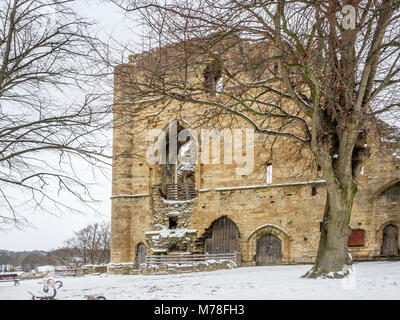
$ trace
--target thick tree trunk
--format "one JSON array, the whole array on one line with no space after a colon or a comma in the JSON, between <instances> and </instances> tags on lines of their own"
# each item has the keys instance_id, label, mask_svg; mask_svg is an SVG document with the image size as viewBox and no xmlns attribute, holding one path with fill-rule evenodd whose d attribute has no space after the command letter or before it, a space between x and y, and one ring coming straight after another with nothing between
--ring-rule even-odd
<instances>
[{"instance_id":1,"label":"thick tree trunk","mask_svg":"<svg viewBox=\"0 0 400 320\"><path fill-rule=\"evenodd\" d=\"M322 169L327 191L326 204L321 229L320 241L316 259L313 268L302 277L311 278L321 277L338 278L342 278L348 275L351 268L352 259L348 251L348 241L351 231L349 223L354 200L357 190L357 184L359 173L362 164L365 159L364 155L365 145L365 138L357 127L357 119L346 119L346 123L332 125L335 133L328 139L317 141L316 136L322 136L325 131L320 128L318 113L314 119L313 123L316 128L313 132L313 137L312 150ZM357 146L362 143L362 147ZM317 131L323 132L318 134Z\"/></svg>"},{"instance_id":2,"label":"thick tree trunk","mask_svg":"<svg viewBox=\"0 0 400 320\"><path fill-rule=\"evenodd\" d=\"M348 251L348 240L351 230L349 224L351 209L355 193L355 191L351 199L347 199L347 201L333 201L327 194L326 205L321 230L321 236L317 255L315 263L312 269L303 276L307 278L327 277L328 278L342 278L348 275L349 271L349 267L352 263L351 257Z\"/></svg>"}]
</instances>

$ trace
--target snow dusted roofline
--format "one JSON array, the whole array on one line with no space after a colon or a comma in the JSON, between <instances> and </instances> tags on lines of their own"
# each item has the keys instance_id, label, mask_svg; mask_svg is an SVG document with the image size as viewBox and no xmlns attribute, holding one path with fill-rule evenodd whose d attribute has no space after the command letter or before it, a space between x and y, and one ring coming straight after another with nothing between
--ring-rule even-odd
<instances>
[{"instance_id":1,"label":"snow dusted roofline","mask_svg":"<svg viewBox=\"0 0 400 320\"><path fill-rule=\"evenodd\" d=\"M199 189L198 192L221 191L239 190L252 189L270 188L279 187L294 186L301 185L320 184L324 184L326 180L313 180L315 181L296 182L276 184L267 184L257 185L241 186L227 187L213 188L209 188ZM147 197L151 194L121 194L119 195L115 195L111 196L111 199L120 198L130 198ZM169 203L175 203L190 202L196 199L191 199L189 200L164 200L164 202Z\"/></svg>"}]
</instances>

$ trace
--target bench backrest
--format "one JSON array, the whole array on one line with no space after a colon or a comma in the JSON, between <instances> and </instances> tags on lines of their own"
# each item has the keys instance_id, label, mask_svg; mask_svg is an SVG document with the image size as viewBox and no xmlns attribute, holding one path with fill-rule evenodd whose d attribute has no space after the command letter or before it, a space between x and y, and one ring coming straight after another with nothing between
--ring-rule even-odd
<instances>
[{"instance_id":1,"label":"bench backrest","mask_svg":"<svg viewBox=\"0 0 400 320\"><path fill-rule=\"evenodd\" d=\"M3 278L13 278L18 277L18 274L0 274L0 279Z\"/></svg>"}]
</instances>

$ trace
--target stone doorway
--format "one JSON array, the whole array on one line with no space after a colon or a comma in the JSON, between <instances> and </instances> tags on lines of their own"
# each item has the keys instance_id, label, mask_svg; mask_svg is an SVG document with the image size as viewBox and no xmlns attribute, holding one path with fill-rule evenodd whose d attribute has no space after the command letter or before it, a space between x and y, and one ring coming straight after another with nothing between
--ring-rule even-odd
<instances>
[{"instance_id":1,"label":"stone doorway","mask_svg":"<svg viewBox=\"0 0 400 320\"><path fill-rule=\"evenodd\" d=\"M224 216L214 221L211 226L211 237L205 239L205 252L211 254L229 253L240 252L239 241L239 231L236 225L233 221L228 218Z\"/></svg>"},{"instance_id":2,"label":"stone doorway","mask_svg":"<svg viewBox=\"0 0 400 320\"><path fill-rule=\"evenodd\" d=\"M381 255L385 257L391 257L398 256L399 252L398 243L398 228L392 224L388 224L383 230L383 239L382 246Z\"/></svg>"},{"instance_id":3,"label":"stone doorway","mask_svg":"<svg viewBox=\"0 0 400 320\"><path fill-rule=\"evenodd\" d=\"M138 268L141 264L145 263L146 247L143 243L140 243L137 248L137 262Z\"/></svg>"},{"instance_id":4,"label":"stone doorway","mask_svg":"<svg viewBox=\"0 0 400 320\"><path fill-rule=\"evenodd\" d=\"M272 265L276 265L281 264L282 260L282 244L281 240L277 237L271 234L266 234L260 238L257 242L256 255L256 265L259 266Z\"/></svg>"}]
</instances>

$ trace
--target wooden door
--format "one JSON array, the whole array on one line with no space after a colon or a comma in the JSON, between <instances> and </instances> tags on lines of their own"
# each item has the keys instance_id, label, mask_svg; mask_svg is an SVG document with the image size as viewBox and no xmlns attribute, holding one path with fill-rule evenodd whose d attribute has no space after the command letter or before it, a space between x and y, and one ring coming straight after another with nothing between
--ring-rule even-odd
<instances>
[{"instance_id":1,"label":"wooden door","mask_svg":"<svg viewBox=\"0 0 400 320\"><path fill-rule=\"evenodd\" d=\"M235 223L226 217L223 217L214 221L212 225L212 229L211 238L207 238L205 241L205 252L210 254L229 253L240 252L239 243L239 231Z\"/></svg>"},{"instance_id":2,"label":"wooden door","mask_svg":"<svg viewBox=\"0 0 400 320\"><path fill-rule=\"evenodd\" d=\"M383 231L383 235L382 250L381 254L386 257L393 256L398 256L398 250L399 252L398 243L398 230L396 226L390 224L385 227Z\"/></svg>"},{"instance_id":3,"label":"wooden door","mask_svg":"<svg viewBox=\"0 0 400 320\"><path fill-rule=\"evenodd\" d=\"M142 243L138 245L137 250L137 262L139 268L140 264L145 263L146 247L143 243Z\"/></svg>"},{"instance_id":4,"label":"wooden door","mask_svg":"<svg viewBox=\"0 0 400 320\"><path fill-rule=\"evenodd\" d=\"M274 235L266 234L261 238L257 241L256 258L256 266L269 265L274 265L281 264L282 258L281 240Z\"/></svg>"}]
</instances>

